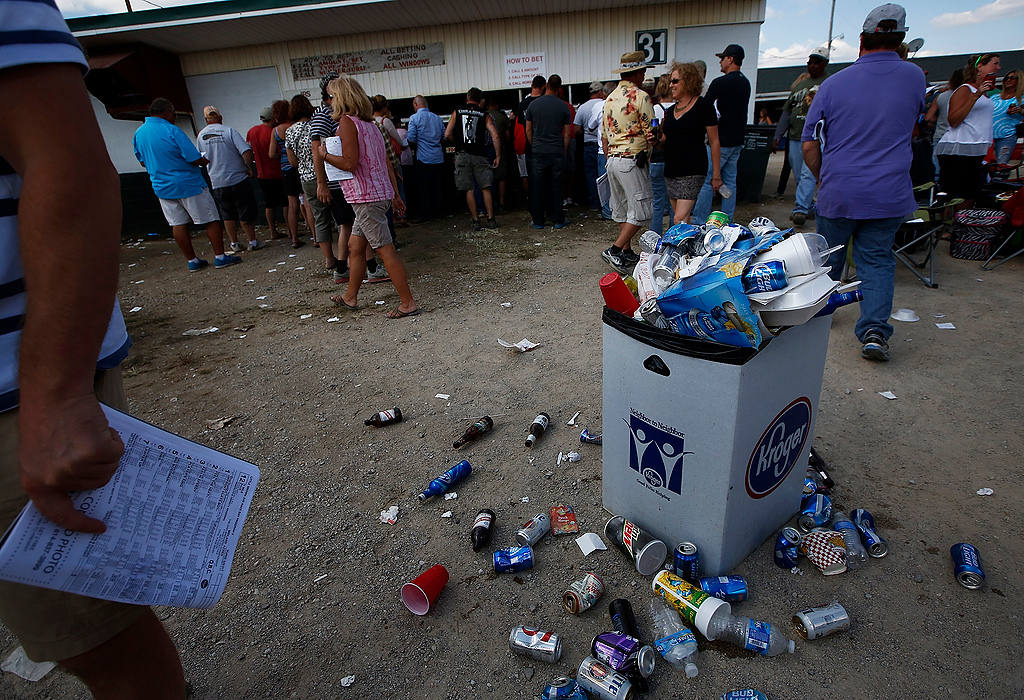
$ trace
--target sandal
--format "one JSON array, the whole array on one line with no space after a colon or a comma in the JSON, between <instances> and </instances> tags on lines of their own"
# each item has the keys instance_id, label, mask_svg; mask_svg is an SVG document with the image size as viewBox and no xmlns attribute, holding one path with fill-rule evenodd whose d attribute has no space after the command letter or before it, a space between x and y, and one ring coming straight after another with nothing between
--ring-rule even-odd
<instances>
[{"instance_id":1,"label":"sandal","mask_svg":"<svg viewBox=\"0 0 1024 700\"><path fill-rule=\"evenodd\" d=\"M359 307L356 305L350 305L344 300L342 295L331 295L329 298L334 304L339 305L349 310L353 311L358 310Z\"/></svg>"},{"instance_id":2,"label":"sandal","mask_svg":"<svg viewBox=\"0 0 1024 700\"><path fill-rule=\"evenodd\" d=\"M295 249L305 246L305 242L300 239L296 239L292 244L292 248Z\"/></svg>"},{"instance_id":3,"label":"sandal","mask_svg":"<svg viewBox=\"0 0 1024 700\"><path fill-rule=\"evenodd\" d=\"M397 308L386 312L385 315L388 319L399 319L419 315L422 310L418 307L410 312L404 312Z\"/></svg>"}]
</instances>

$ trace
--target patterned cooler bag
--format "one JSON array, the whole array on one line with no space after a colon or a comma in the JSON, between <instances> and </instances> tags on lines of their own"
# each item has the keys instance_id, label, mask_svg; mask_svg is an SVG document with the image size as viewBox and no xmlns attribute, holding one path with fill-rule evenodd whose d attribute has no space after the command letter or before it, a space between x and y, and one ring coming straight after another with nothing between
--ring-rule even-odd
<instances>
[{"instance_id":1,"label":"patterned cooler bag","mask_svg":"<svg viewBox=\"0 0 1024 700\"><path fill-rule=\"evenodd\" d=\"M950 251L953 258L969 260L985 260L991 253L993 243L1003 232L1007 214L997 210L983 209L969 209L960 211L956 215L952 234Z\"/></svg>"}]
</instances>

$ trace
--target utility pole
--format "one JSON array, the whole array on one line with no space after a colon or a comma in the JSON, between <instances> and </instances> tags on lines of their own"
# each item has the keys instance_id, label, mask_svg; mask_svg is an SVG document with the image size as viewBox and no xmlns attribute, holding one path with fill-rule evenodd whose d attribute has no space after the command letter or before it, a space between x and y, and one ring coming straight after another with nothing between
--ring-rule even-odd
<instances>
[{"instance_id":1,"label":"utility pole","mask_svg":"<svg viewBox=\"0 0 1024 700\"><path fill-rule=\"evenodd\" d=\"M126 7L128 12L130 13L134 11L133 10L130 3L130 0L125 0Z\"/></svg>"},{"instance_id":2,"label":"utility pole","mask_svg":"<svg viewBox=\"0 0 1024 700\"><path fill-rule=\"evenodd\" d=\"M835 0L832 0L831 5L830 19L829 26L828 34L827 47L829 54L831 53L831 48L833 29L833 25L835 5Z\"/></svg>"}]
</instances>

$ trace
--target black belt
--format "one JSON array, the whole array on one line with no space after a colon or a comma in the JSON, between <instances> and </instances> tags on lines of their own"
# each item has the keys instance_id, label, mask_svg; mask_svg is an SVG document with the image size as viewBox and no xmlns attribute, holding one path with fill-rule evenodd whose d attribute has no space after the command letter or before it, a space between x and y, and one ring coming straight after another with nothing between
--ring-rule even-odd
<instances>
[{"instance_id":1,"label":"black belt","mask_svg":"<svg viewBox=\"0 0 1024 700\"><path fill-rule=\"evenodd\" d=\"M632 154L630 155L613 155L608 157L612 157L630 159L634 159L636 158L638 154Z\"/></svg>"}]
</instances>

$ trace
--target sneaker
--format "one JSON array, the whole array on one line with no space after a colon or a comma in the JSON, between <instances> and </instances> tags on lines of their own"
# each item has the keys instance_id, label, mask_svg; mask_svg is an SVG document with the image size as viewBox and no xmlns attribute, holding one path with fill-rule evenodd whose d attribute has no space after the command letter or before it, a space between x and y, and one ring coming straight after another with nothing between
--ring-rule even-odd
<instances>
[{"instance_id":1,"label":"sneaker","mask_svg":"<svg viewBox=\"0 0 1024 700\"><path fill-rule=\"evenodd\" d=\"M345 261L339 260L333 274L333 279L335 283L346 283L349 281L350 277L349 267Z\"/></svg>"},{"instance_id":2,"label":"sneaker","mask_svg":"<svg viewBox=\"0 0 1024 700\"><path fill-rule=\"evenodd\" d=\"M214 265L216 269L224 268L242 262L242 258L229 254L225 254L221 259L215 259Z\"/></svg>"},{"instance_id":3,"label":"sneaker","mask_svg":"<svg viewBox=\"0 0 1024 700\"><path fill-rule=\"evenodd\" d=\"M245 249L242 244L237 242L232 242L234 243L230 243L230 247L231 251L236 252L241 252Z\"/></svg>"},{"instance_id":4,"label":"sneaker","mask_svg":"<svg viewBox=\"0 0 1024 700\"><path fill-rule=\"evenodd\" d=\"M546 226L540 224L534 223L531 224L533 228L538 230L542 230L546 228Z\"/></svg>"},{"instance_id":5,"label":"sneaker","mask_svg":"<svg viewBox=\"0 0 1024 700\"><path fill-rule=\"evenodd\" d=\"M798 226L803 225L806 221L807 215L803 212L794 212L791 217L794 225Z\"/></svg>"},{"instance_id":6,"label":"sneaker","mask_svg":"<svg viewBox=\"0 0 1024 700\"><path fill-rule=\"evenodd\" d=\"M390 277L385 268L382 264L378 264L376 271L372 272L367 271L366 279L363 282L376 283L390 281Z\"/></svg>"},{"instance_id":7,"label":"sneaker","mask_svg":"<svg viewBox=\"0 0 1024 700\"><path fill-rule=\"evenodd\" d=\"M554 230L555 229L560 229L564 228L569 225L570 222L568 218L565 218L562 222L553 225Z\"/></svg>"},{"instance_id":8,"label":"sneaker","mask_svg":"<svg viewBox=\"0 0 1024 700\"><path fill-rule=\"evenodd\" d=\"M482 226L480 222L479 218L477 218L472 220L472 228L474 231L478 231L482 230Z\"/></svg>"},{"instance_id":9,"label":"sneaker","mask_svg":"<svg viewBox=\"0 0 1024 700\"><path fill-rule=\"evenodd\" d=\"M628 275L630 271L624 260L622 258L621 253L614 253L611 248L610 248L602 252L601 258L617 272L624 275Z\"/></svg>"},{"instance_id":10,"label":"sneaker","mask_svg":"<svg viewBox=\"0 0 1024 700\"><path fill-rule=\"evenodd\" d=\"M248 251L254 251L266 247L266 243L257 239L248 243Z\"/></svg>"},{"instance_id":11,"label":"sneaker","mask_svg":"<svg viewBox=\"0 0 1024 700\"><path fill-rule=\"evenodd\" d=\"M626 249L621 252L620 256L625 264L630 268L634 268L640 259L639 255L630 249Z\"/></svg>"},{"instance_id":12,"label":"sneaker","mask_svg":"<svg viewBox=\"0 0 1024 700\"><path fill-rule=\"evenodd\" d=\"M863 340L862 355L863 358L876 361L885 362L889 360L889 348L886 340L880 332L876 330L866 332Z\"/></svg>"},{"instance_id":13,"label":"sneaker","mask_svg":"<svg viewBox=\"0 0 1024 700\"><path fill-rule=\"evenodd\" d=\"M208 261L202 259L198 259L194 262L190 261L188 263L188 268L190 272L195 272L203 269L209 266Z\"/></svg>"},{"instance_id":14,"label":"sneaker","mask_svg":"<svg viewBox=\"0 0 1024 700\"><path fill-rule=\"evenodd\" d=\"M495 218L489 218L486 222L485 227L489 229L497 229L498 225L496 222Z\"/></svg>"}]
</instances>

